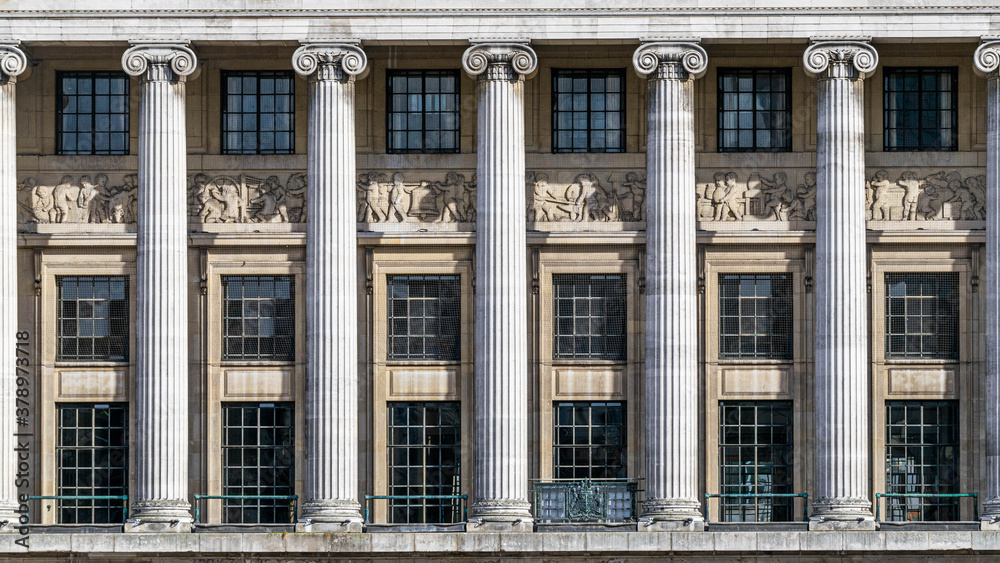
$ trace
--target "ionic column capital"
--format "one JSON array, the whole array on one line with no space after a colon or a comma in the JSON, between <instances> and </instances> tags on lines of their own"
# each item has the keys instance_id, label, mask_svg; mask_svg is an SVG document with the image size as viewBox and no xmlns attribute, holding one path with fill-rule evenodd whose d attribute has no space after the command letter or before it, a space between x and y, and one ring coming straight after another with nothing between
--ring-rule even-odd
<instances>
[{"instance_id":1,"label":"ionic column capital","mask_svg":"<svg viewBox=\"0 0 1000 563\"><path fill-rule=\"evenodd\" d=\"M20 47L20 40L5 40L0 42L0 81L7 82L14 80L26 70L28 65L28 60L26 55Z\"/></svg>"},{"instance_id":2,"label":"ionic column capital","mask_svg":"<svg viewBox=\"0 0 1000 563\"><path fill-rule=\"evenodd\" d=\"M182 80L196 71L198 62L196 54L189 46L189 42L132 40L129 49L124 52L122 59L122 67L127 74L139 77L145 82L164 81L174 82Z\"/></svg>"},{"instance_id":3,"label":"ionic column capital","mask_svg":"<svg viewBox=\"0 0 1000 563\"><path fill-rule=\"evenodd\" d=\"M974 54L974 69L977 74L983 78L997 78L1000 74L997 72L1000 67L1000 38L984 38Z\"/></svg>"},{"instance_id":4,"label":"ionic column capital","mask_svg":"<svg viewBox=\"0 0 1000 563\"><path fill-rule=\"evenodd\" d=\"M640 46L633 55L633 67L640 76L652 79L674 79L683 80L689 78L698 78L706 71L708 57L704 49L699 45L697 40L680 41L647 42Z\"/></svg>"},{"instance_id":5,"label":"ionic column capital","mask_svg":"<svg viewBox=\"0 0 1000 563\"><path fill-rule=\"evenodd\" d=\"M471 40L472 45L464 53L462 59L462 67L471 77L477 77L481 80L506 80L517 81L528 75L532 74L537 68L539 59L527 41L509 42Z\"/></svg>"},{"instance_id":6,"label":"ionic column capital","mask_svg":"<svg viewBox=\"0 0 1000 563\"><path fill-rule=\"evenodd\" d=\"M292 66L297 73L318 81L326 80L349 81L365 74L368 68L367 56L357 41L329 42L304 42L292 55Z\"/></svg>"},{"instance_id":7,"label":"ionic column capital","mask_svg":"<svg viewBox=\"0 0 1000 563\"><path fill-rule=\"evenodd\" d=\"M877 50L865 39L857 40L813 40L812 44L804 51L803 62L807 74L817 78L829 78L864 79L874 71L879 62Z\"/></svg>"}]
</instances>

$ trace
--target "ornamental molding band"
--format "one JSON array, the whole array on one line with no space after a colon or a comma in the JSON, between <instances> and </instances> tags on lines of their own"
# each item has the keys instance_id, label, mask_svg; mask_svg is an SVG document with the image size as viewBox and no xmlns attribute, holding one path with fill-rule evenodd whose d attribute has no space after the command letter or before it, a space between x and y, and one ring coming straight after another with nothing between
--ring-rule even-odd
<instances>
[{"instance_id":1,"label":"ornamental molding band","mask_svg":"<svg viewBox=\"0 0 1000 563\"><path fill-rule=\"evenodd\" d=\"M503 80L518 81L532 74L537 70L538 64L537 56L527 41L511 42L500 42L471 40L472 46L465 51L462 58L462 68L472 77L477 77L481 80Z\"/></svg>"},{"instance_id":2,"label":"ornamental molding band","mask_svg":"<svg viewBox=\"0 0 1000 563\"><path fill-rule=\"evenodd\" d=\"M707 69L707 52L695 41L667 41L645 43L636 50L633 56L633 66L635 70L641 77L658 78L663 79L670 78L683 79L687 78L698 79Z\"/></svg>"},{"instance_id":3,"label":"ornamental molding band","mask_svg":"<svg viewBox=\"0 0 1000 563\"><path fill-rule=\"evenodd\" d=\"M588 172L577 174L569 184L550 182L549 175L542 172L528 172L527 177L527 222L541 223L637 223L645 220L646 180L636 172L627 172L621 182L615 182L613 173L608 176L604 185L596 174Z\"/></svg>"},{"instance_id":4,"label":"ornamental molding band","mask_svg":"<svg viewBox=\"0 0 1000 563\"><path fill-rule=\"evenodd\" d=\"M476 215L475 173L470 173L471 179L467 180L466 175L452 171L446 173L443 180L406 181L402 172L389 173L374 171L359 174L357 185L357 222L370 226L374 224L407 223L441 224L474 223Z\"/></svg>"},{"instance_id":5,"label":"ornamental molding band","mask_svg":"<svg viewBox=\"0 0 1000 563\"><path fill-rule=\"evenodd\" d=\"M367 56L360 46L360 42L355 40L345 41L339 42L315 42L303 41L301 46L294 53L292 57L292 66L298 74L317 80L352 80L358 77L363 77L368 69Z\"/></svg>"},{"instance_id":6,"label":"ornamental molding band","mask_svg":"<svg viewBox=\"0 0 1000 563\"><path fill-rule=\"evenodd\" d=\"M180 81L193 74L197 68L198 63L196 54L189 46L189 41L169 41L165 42L137 40L132 40L130 48L122 55L122 67L127 74L141 78L147 81Z\"/></svg>"},{"instance_id":7,"label":"ornamental molding band","mask_svg":"<svg viewBox=\"0 0 1000 563\"><path fill-rule=\"evenodd\" d=\"M789 173L782 171L773 172L755 171L749 173L743 181L737 171L715 171L711 182L696 182L696 213L699 222L718 222L773 221L777 222L816 221L816 172L808 171L803 174L801 183L789 185Z\"/></svg>"},{"instance_id":8,"label":"ornamental molding band","mask_svg":"<svg viewBox=\"0 0 1000 563\"><path fill-rule=\"evenodd\" d=\"M0 79L4 82L15 80L19 76L25 72L28 66L28 60L26 55L20 47L20 41L16 40L0 41Z\"/></svg>"},{"instance_id":9,"label":"ornamental molding band","mask_svg":"<svg viewBox=\"0 0 1000 563\"><path fill-rule=\"evenodd\" d=\"M978 222L967 227L980 229L985 228L986 208L986 174L964 176L958 171L917 172L912 170L897 172L878 170L866 182L866 220L875 222L898 221L913 222L936 221L955 221Z\"/></svg>"},{"instance_id":10,"label":"ornamental molding band","mask_svg":"<svg viewBox=\"0 0 1000 563\"><path fill-rule=\"evenodd\" d=\"M859 40L835 41L816 40L804 51L803 60L804 68L808 74L818 78L841 78L862 79L873 73L879 62L877 51L864 38Z\"/></svg>"},{"instance_id":11,"label":"ornamental molding band","mask_svg":"<svg viewBox=\"0 0 1000 563\"><path fill-rule=\"evenodd\" d=\"M997 78L1000 67L1000 40L984 40L978 47L974 54L974 69L977 74L984 78Z\"/></svg>"}]
</instances>

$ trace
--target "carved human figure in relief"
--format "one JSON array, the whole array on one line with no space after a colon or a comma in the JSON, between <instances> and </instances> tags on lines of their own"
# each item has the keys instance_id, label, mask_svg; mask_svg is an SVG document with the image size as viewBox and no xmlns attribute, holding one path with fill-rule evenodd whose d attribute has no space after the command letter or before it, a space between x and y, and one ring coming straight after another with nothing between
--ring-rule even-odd
<instances>
[{"instance_id":1,"label":"carved human figure in relief","mask_svg":"<svg viewBox=\"0 0 1000 563\"><path fill-rule=\"evenodd\" d=\"M726 198L728 190L725 180L726 174L722 172L714 173L714 189L711 189L711 200L715 209L714 221L719 221L723 220L727 205Z\"/></svg>"},{"instance_id":2,"label":"carved human figure in relief","mask_svg":"<svg viewBox=\"0 0 1000 563\"><path fill-rule=\"evenodd\" d=\"M32 201L32 209L37 222L40 223L51 223L56 222L56 211L54 208L54 198L53 194L54 186L37 185L34 189Z\"/></svg>"},{"instance_id":3,"label":"carved human figure in relief","mask_svg":"<svg viewBox=\"0 0 1000 563\"><path fill-rule=\"evenodd\" d=\"M815 172L809 171L804 174L804 184L800 184L796 192L804 212L804 218L808 221L816 221L817 180Z\"/></svg>"},{"instance_id":4,"label":"carved human figure in relief","mask_svg":"<svg viewBox=\"0 0 1000 563\"><path fill-rule=\"evenodd\" d=\"M917 216L921 182L913 171L905 171L897 181L897 184L901 186L905 191L903 201L903 216L908 220L915 220Z\"/></svg>"},{"instance_id":5,"label":"carved human figure in relief","mask_svg":"<svg viewBox=\"0 0 1000 563\"><path fill-rule=\"evenodd\" d=\"M358 195L359 203L358 222L375 223L382 222L387 218L379 206L379 201L381 189L380 181L384 181L384 175L376 173L360 174L358 185Z\"/></svg>"},{"instance_id":6,"label":"carved human figure in relief","mask_svg":"<svg viewBox=\"0 0 1000 563\"><path fill-rule=\"evenodd\" d=\"M465 179L463 175L453 172L447 172L444 182L440 182L434 183L441 198L440 214L436 222L457 222L466 221L463 202L465 187Z\"/></svg>"},{"instance_id":7,"label":"carved human figure in relief","mask_svg":"<svg viewBox=\"0 0 1000 563\"><path fill-rule=\"evenodd\" d=\"M760 176L761 183L769 187L766 191L768 198L764 210L764 215L776 221L788 221L800 204L795 192L787 186L787 175L783 172L777 172L772 180L768 180Z\"/></svg>"},{"instance_id":8,"label":"carved human figure in relief","mask_svg":"<svg viewBox=\"0 0 1000 563\"><path fill-rule=\"evenodd\" d=\"M888 172L884 170L880 170L875 173L874 178L868 182L873 193L873 198L871 214L871 219L877 221L885 221L890 220L891 214L891 208L890 191L893 184L888 178Z\"/></svg>"},{"instance_id":9,"label":"carved human figure in relief","mask_svg":"<svg viewBox=\"0 0 1000 563\"><path fill-rule=\"evenodd\" d=\"M18 184L17 195L17 209L18 223L27 223L37 221L35 215L33 208L33 204L34 194L37 183L34 177L30 177Z\"/></svg>"},{"instance_id":10,"label":"carved human figure in relief","mask_svg":"<svg viewBox=\"0 0 1000 563\"><path fill-rule=\"evenodd\" d=\"M283 189L277 176L272 175L266 179L260 190L259 194L251 201L251 204L259 207L251 218L251 221L257 223L277 223L288 222L287 210L285 205L280 200L283 194Z\"/></svg>"},{"instance_id":11,"label":"carved human figure in relief","mask_svg":"<svg viewBox=\"0 0 1000 563\"><path fill-rule=\"evenodd\" d=\"M985 176L980 175L966 178L965 183L974 199L974 203L970 212L970 218L976 220L982 220L986 218L985 208L986 200L985 186L986 184Z\"/></svg>"},{"instance_id":12,"label":"carved human figure in relief","mask_svg":"<svg viewBox=\"0 0 1000 563\"><path fill-rule=\"evenodd\" d=\"M286 208L289 222L301 223L305 223L307 219L306 197L307 177L305 173L297 172L290 175L286 183L282 200Z\"/></svg>"},{"instance_id":13,"label":"carved human figure in relief","mask_svg":"<svg viewBox=\"0 0 1000 563\"><path fill-rule=\"evenodd\" d=\"M80 188L76 204L80 211L81 222L92 223L103 223L105 220L103 207L105 203L102 193L93 182L90 177L85 175L79 179ZM105 184L107 177L103 175L105 179Z\"/></svg>"},{"instance_id":14,"label":"carved human figure in relief","mask_svg":"<svg viewBox=\"0 0 1000 563\"><path fill-rule=\"evenodd\" d=\"M70 222L76 222L76 195L78 191L72 176L64 175L59 184L54 187L53 192L55 215L55 222L59 223Z\"/></svg>"},{"instance_id":15,"label":"carved human figure in relief","mask_svg":"<svg viewBox=\"0 0 1000 563\"><path fill-rule=\"evenodd\" d=\"M607 194L600 185L596 177L588 173L578 175L574 180L573 184L567 189L567 196L574 204L571 220L586 222L591 220L600 221L608 221L607 202ZM570 196L572 190L574 197Z\"/></svg>"},{"instance_id":16,"label":"carved human figure in relief","mask_svg":"<svg viewBox=\"0 0 1000 563\"><path fill-rule=\"evenodd\" d=\"M733 172L727 172L724 177L725 194L721 204L717 210L717 220L728 220L731 215L737 221L742 221L744 216L745 208L743 207L748 187L744 184L742 185L737 183L737 174Z\"/></svg>"},{"instance_id":17,"label":"carved human figure in relief","mask_svg":"<svg viewBox=\"0 0 1000 563\"><path fill-rule=\"evenodd\" d=\"M468 222L475 222L477 217L477 206L476 175L474 172L466 186L463 201L466 217Z\"/></svg>"},{"instance_id":18,"label":"carved human figure in relief","mask_svg":"<svg viewBox=\"0 0 1000 563\"><path fill-rule=\"evenodd\" d=\"M632 203L630 216L626 215L623 220L630 221L643 221L645 217L646 180L640 178L636 172L627 172L625 178L624 187L630 191L632 199Z\"/></svg>"},{"instance_id":19,"label":"carved human figure in relief","mask_svg":"<svg viewBox=\"0 0 1000 563\"><path fill-rule=\"evenodd\" d=\"M392 185L389 191L389 203L388 218L400 222L406 222L407 218L408 212L405 208L405 203L406 197L412 189L407 189L404 183L404 176L397 172L392 176Z\"/></svg>"}]
</instances>

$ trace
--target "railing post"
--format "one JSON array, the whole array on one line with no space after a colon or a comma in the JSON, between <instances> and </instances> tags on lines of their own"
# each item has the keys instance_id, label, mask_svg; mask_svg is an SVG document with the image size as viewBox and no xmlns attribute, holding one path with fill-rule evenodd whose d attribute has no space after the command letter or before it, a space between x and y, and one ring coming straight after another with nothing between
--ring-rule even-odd
<instances>
[{"instance_id":1,"label":"railing post","mask_svg":"<svg viewBox=\"0 0 1000 563\"><path fill-rule=\"evenodd\" d=\"M196 524L200 523L200 500L203 495L197 494L194 495L195 500L194 521L195 525Z\"/></svg>"},{"instance_id":2,"label":"railing post","mask_svg":"<svg viewBox=\"0 0 1000 563\"><path fill-rule=\"evenodd\" d=\"M705 492L705 521L706 525L710 523L710 502L711 494Z\"/></svg>"},{"instance_id":3,"label":"railing post","mask_svg":"<svg viewBox=\"0 0 1000 563\"><path fill-rule=\"evenodd\" d=\"M878 523L880 522L880 498L882 497L882 493L875 493L875 522Z\"/></svg>"}]
</instances>

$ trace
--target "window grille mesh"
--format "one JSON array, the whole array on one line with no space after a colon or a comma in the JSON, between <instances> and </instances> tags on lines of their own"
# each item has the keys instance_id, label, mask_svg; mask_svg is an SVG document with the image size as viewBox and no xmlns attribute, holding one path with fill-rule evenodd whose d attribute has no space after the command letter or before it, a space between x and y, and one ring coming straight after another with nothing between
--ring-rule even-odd
<instances>
[{"instance_id":1,"label":"window grille mesh","mask_svg":"<svg viewBox=\"0 0 1000 563\"><path fill-rule=\"evenodd\" d=\"M915 274L911 273L887 273L885 277L886 295L885 299L886 331L886 357L893 358L958 359L958 273Z\"/></svg>"},{"instance_id":2,"label":"window grille mesh","mask_svg":"<svg viewBox=\"0 0 1000 563\"><path fill-rule=\"evenodd\" d=\"M793 468L792 403L788 401L720 401L720 438L719 451L721 494L792 494ZM788 522L793 520L793 505L791 497L724 497L720 499L723 522Z\"/></svg>"},{"instance_id":3,"label":"window grille mesh","mask_svg":"<svg viewBox=\"0 0 1000 563\"><path fill-rule=\"evenodd\" d=\"M294 74L290 71L222 71L222 154L294 154Z\"/></svg>"},{"instance_id":4,"label":"window grille mesh","mask_svg":"<svg viewBox=\"0 0 1000 563\"><path fill-rule=\"evenodd\" d=\"M720 68L718 72L718 152L791 151L791 69L734 69Z\"/></svg>"},{"instance_id":5,"label":"window grille mesh","mask_svg":"<svg viewBox=\"0 0 1000 563\"><path fill-rule=\"evenodd\" d=\"M608 153L624 151L625 133L625 82L623 70L565 69L552 71L553 78L552 95L552 140L554 153L581 152Z\"/></svg>"},{"instance_id":6,"label":"window grille mesh","mask_svg":"<svg viewBox=\"0 0 1000 563\"><path fill-rule=\"evenodd\" d=\"M388 448L390 495L417 497L389 500L389 522L394 523L454 523L462 521L461 509L462 501L458 499L432 499L420 498L425 496L461 494L461 437L460 404L456 402L392 402L388 404L389 416L389 444Z\"/></svg>"},{"instance_id":7,"label":"window grille mesh","mask_svg":"<svg viewBox=\"0 0 1000 563\"><path fill-rule=\"evenodd\" d=\"M456 361L461 359L461 325L460 310L461 304L460 275L390 275L387 280L388 312L388 360L431 360Z\"/></svg>"},{"instance_id":8,"label":"window grille mesh","mask_svg":"<svg viewBox=\"0 0 1000 563\"><path fill-rule=\"evenodd\" d=\"M223 495L294 495L294 405L290 403L228 403L223 405ZM291 500L281 499L241 498L243 499L223 499L223 518L225 523L292 523Z\"/></svg>"},{"instance_id":9,"label":"window grille mesh","mask_svg":"<svg viewBox=\"0 0 1000 563\"><path fill-rule=\"evenodd\" d=\"M458 70L392 70L388 72L387 117L387 153L457 153L460 149L460 83Z\"/></svg>"},{"instance_id":10,"label":"window grille mesh","mask_svg":"<svg viewBox=\"0 0 1000 563\"><path fill-rule=\"evenodd\" d=\"M788 274L719 274L720 338L720 358L761 359L793 359L792 339L793 313L792 300L792 276Z\"/></svg>"},{"instance_id":11,"label":"window grille mesh","mask_svg":"<svg viewBox=\"0 0 1000 563\"><path fill-rule=\"evenodd\" d=\"M223 333L224 347L222 356L224 360L269 360L290 361L294 360L295 339L294 280L293 276L223 276Z\"/></svg>"},{"instance_id":12,"label":"window grille mesh","mask_svg":"<svg viewBox=\"0 0 1000 563\"><path fill-rule=\"evenodd\" d=\"M627 478L627 433L624 402L561 402L554 405L554 429L553 474L556 479L618 479Z\"/></svg>"},{"instance_id":13,"label":"window grille mesh","mask_svg":"<svg viewBox=\"0 0 1000 563\"><path fill-rule=\"evenodd\" d=\"M886 493L949 494L959 493L959 427L957 402L949 401L889 401L887 405L886 450ZM958 498L919 497L899 498L889 497L887 501L886 518L891 521L959 521Z\"/></svg>"},{"instance_id":14,"label":"window grille mesh","mask_svg":"<svg viewBox=\"0 0 1000 563\"><path fill-rule=\"evenodd\" d=\"M555 359L595 359L621 361L626 360L626 315L627 293L626 276L622 274L589 275L585 274L554 274L553 279L554 309L554 346L553 355Z\"/></svg>"},{"instance_id":15,"label":"window grille mesh","mask_svg":"<svg viewBox=\"0 0 1000 563\"><path fill-rule=\"evenodd\" d=\"M59 431L56 453L58 463L57 496L122 496L128 493L129 454L128 449L128 405L123 403L113 404L57 404ZM125 500L92 499L88 500L58 500L58 522L62 524L105 523L123 523Z\"/></svg>"},{"instance_id":16,"label":"window grille mesh","mask_svg":"<svg viewBox=\"0 0 1000 563\"><path fill-rule=\"evenodd\" d=\"M128 282L125 276L58 276L56 280L58 292L57 315L58 344L57 359L63 361L127 361L129 357L129 342L130 326Z\"/></svg>"},{"instance_id":17,"label":"window grille mesh","mask_svg":"<svg viewBox=\"0 0 1000 563\"><path fill-rule=\"evenodd\" d=\"M125 155L129 153L129 80L124 72L57 72L56 80L59 90L56 125L57 155Z\"/></svg>"}]
</instances>

